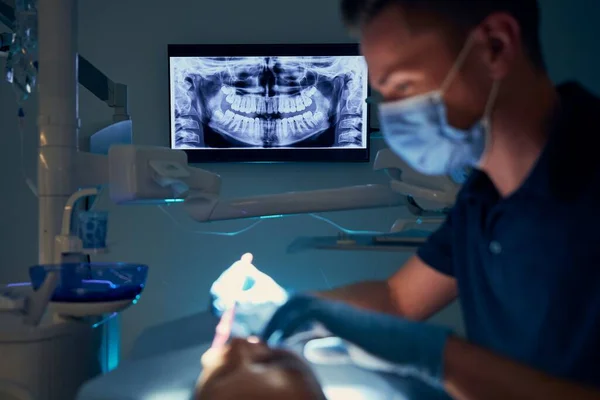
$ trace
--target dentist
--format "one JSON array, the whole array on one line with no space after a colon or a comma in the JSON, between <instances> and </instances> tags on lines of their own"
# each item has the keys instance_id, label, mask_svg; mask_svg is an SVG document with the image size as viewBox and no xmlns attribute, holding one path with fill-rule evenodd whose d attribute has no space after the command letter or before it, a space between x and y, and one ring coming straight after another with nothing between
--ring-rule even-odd
<instances>
[{"instance_id":1,"label":"dentist","mask_svg":"<svg viewBox=\"0 0 600 400\"><path fill-rule=\"evenodd\" d=\"M600 100L576 82L555 87L546 72L539 36L539 12L537 0L342 0L342 12L346 23L358 36L369 67L371 84L385 99L379 106L381 128L388 145L416 170L429 175L446 175L465 168L473 169L445 223L395 275L381 282L362 282L311 297L292 298L275 314L262 338L266 340L275 332L285 336L308 321L319 322L332 332L387 360L392 360L428 382L438 382L454 399L600 399L600 247L598 202L600 197L600 159L598 155L600 128ZM467 335L465 340L422 322L458 298L461 303Z\"/></svg>"},{"instance_id":2,"label":"dentist","mask_svg":"<svg viewBox=\"0 0 600 400\"><path fill-rule=\"evenodd\" d=\"M598 155L600 128L600 100L576 82L554 86L545 67L539 36L539 9L537 0L342 0L342 13L348 27L359 36L363 53L369 66L371 85L384 97L379 107L381 128L388 145L416 170L429 175L447 175L463 169L473 169L446 221L399 271L386 281L363 282L310 296L292 296L275 313L260 337L270 345L288 337L311 321L321 324L328 331L397 366L395 370L415 376L461 400L495 400L600 399L600 236L596 233L600 222L600 159ZM455 337L451 331L422 322L459 298L466 328L466 339Z\"/></svg>"},{"instance_id":3,"label":"dentist","mask_svg":"<svg viewBox=\"0 0 600 400\"><path fill-rule=\"evenodd\" d=\"M600 100L576 82L555 87L546 72L539 37L539 8L536 0L342 0L342 12L347 26L359 36L362 50L369 66L371 85L385 98L379 106L381 128L389 146L418 171L431 175L446 175L463 168L474 168L446 221L430 239L394 276L383 282L363 282L318 295L332 300L399 317L394 336L384 335L391 353L397 353L403 363L436 378L455 399L600 399L600 240L596 231L600 221L597 204L600 193L600 159L597 155L600 130ZM342 338L360 334L345 332L345 326L362 326L366 341L380 326L366 317L348 316L344 323L339 323L344 313L319 300L292 300L277 312L266 334L298 324L298 319L324 320ZM461 304L467 336L464 341L422 322L458 298Z\"/></svg>"}]
</instances>

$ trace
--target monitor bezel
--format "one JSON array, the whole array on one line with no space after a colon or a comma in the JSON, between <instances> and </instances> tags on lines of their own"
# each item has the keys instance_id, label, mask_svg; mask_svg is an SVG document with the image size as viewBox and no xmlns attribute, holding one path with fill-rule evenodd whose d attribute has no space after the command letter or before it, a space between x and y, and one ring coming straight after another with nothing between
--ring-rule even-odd
<instances>
[{"instance_id":1,"label":"monitor bezel","mask_svg":"<svg viewBox=\"0 0 600 400\"><path fill-rule=\"evenodd\" d=\"M169 120L169 145L172 149L172 118L173 112L171 98L171 57L214 57L289 56L354 56L361 55L359 45L354 43L337 43L333 44L190 44L168 44L168 60ZM370 162L371 111L367 103L366 145L364 148L324 149L210 149L203 150L185 149L190 163L252 162ZM371 95L371 89L368 85L367 96Z\"/></svg>"}]
</instances>

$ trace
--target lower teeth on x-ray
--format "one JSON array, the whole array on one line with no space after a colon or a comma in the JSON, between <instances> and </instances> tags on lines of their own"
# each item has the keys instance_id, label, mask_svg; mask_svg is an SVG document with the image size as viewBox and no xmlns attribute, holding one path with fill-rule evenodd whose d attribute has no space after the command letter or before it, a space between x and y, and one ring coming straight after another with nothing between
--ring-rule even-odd
<instances>
[{"instance_id":1,"label":"lower teeth on x-ray","mask_svg":"<svg viewBox=\"0 0 600 400\"><path fill-rule=\"evenodd\" d=\"M364 59L358 56L346 56L320 57L238 57L218 58L196 57L171 57L172 138L174 148L185 149L228 148L327 148L366 147L366 108L365 104L367 71Z\"/></svg>"}]
</instances>

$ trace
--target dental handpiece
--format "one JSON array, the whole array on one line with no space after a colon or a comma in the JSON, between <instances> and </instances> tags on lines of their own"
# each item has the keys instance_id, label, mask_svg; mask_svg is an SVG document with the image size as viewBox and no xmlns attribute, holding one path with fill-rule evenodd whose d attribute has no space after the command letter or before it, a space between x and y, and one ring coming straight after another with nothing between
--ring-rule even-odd
<instances>
[{"instance_id":1,"label":"dental handpiece","mask_svg":"<svg viewBox=\"0 0 600 400\"><path fill-rule=\"evenodd\" d=\"M216 328L215 335L212 343L211 348L222 348L228 341L232 331L235 315L235 305L225 311L222 316Z\"/></svg>"},{"instance_id":2,"label":"dental handpiece","mask_svg":"<svg viewBox=\"0 0 600 400\"><path fill-rule=\"evenodd\" d=\"M211 348L220 348L226 345L231 335L234 323L237 301L234 301L232 306L224 312L216 328L215 334ZM244 281L236 298L245 290L249 289L248 284L250 279L252 286L254 280L250 277L245 277ZM252 253L246 253L241 257L240 261L251 265L253 258Z\"/></svg>"}]
</instances>

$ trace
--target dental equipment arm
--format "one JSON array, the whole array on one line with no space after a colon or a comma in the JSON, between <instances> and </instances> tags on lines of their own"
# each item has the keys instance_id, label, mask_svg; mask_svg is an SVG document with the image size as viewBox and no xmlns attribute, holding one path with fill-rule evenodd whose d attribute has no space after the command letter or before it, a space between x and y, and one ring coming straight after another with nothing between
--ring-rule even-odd
<instances>
[{"instance_id":1,"label":"dental equipment arm","mask_svg":"<svg viewBox=\"0 0 600 400\"><path fill-rule=\"evenodd\" d=\"M206 208L207 204L202 197L198 200L192 196L184 205L189 215L194 219L201 222L288 215L322 212L374 208L400 206L406 204L405 196L396 193L388 187L381 185L366 185L343 188L319 190L302 192L292 192L279 194L256 196L217 202L211 209Z\"/></svg>"},{"instance_id":2,"label":"dental equipment arm","mask_svg":"<svg viewBox=\"0 0 600 400\"><path fill-rule=\"evenodd\" d=\"M194 220L202 222L287 215L384 207L406 206L408 197L413 198L426 204L434 204L433 209L439 210L451 206L456 192L440 184L421 185L408 181L395 180L391 183L402 183L403 190L399 192L385 185L366 185L342 188L255 196L228 200L220 200L221 179L218 175L202 169L189 166L186 152L159 147L124 145L112 146L107 156L78 152L76 162L76 181L80 187L108 184L111 201L117 204L163 204L170 201L183 202L185 210ZM398 179L400 169L387 150L379 151L374 168L397 172Z\"/></svg>"},{"instance_id":3,"label":"dental equipment arm","mask_svg":"<svg viewBox=\"0 0 600 400\"><path fill-rule=\"evenodd\" d=\"M186 211L193 220L203 222L265 217L334 211L400 206L406 206L414 191L414 199L437 211L451 206L455 195L454 189L445 182L434 182L425 186L409 181L393 180L403 185L399 192L393 186L377 185L366 185L342 188L255 196L228 200L220 200L221 180L218 175L201 169L188 166L186 152L162 148L125 145L112 146L107 157L82 153L80 162L95 168L80 169L84 175L78 178L82 182L108 183L111 200L117 204L159 204L171 199L183 202ZM384 150L379 153L375 163L375 169L384 169L394 172L400 178L399 160Z\"/></svg>"},{"instance_id":4,"label":"dental equipment arm","mask_svg":"<svg viewBox=\"0 0 600 400\"><path fill-rule=\"evenodd\" d=\"M408 207L412 214L423 216L434 216L438 217L446 210L452 207L459 189L461 185L449 177L442 176L438 177L431 177L420 174L412 169L397 155L389 149L385 149L378 152L373 167L375 171L383 170L391 180L390 184L393 191L407 196L408 200Z\"/></svg>"},{"instance_id":5,"label":"dental equipment arm","mask_svg":"<svg viewBox=\"0 0 600 400\"><path fill-rule=\"evenodd\" d=\"M445 349L444 360L444 385L449 394L456 400L558 400L567 399L590 400L600 400L600 391L553 377L519 364L457 338L452 337L448 341Z\"/></svg>"},{"instance_id":6,"label":"dental equipment arm","mask_svg":"<svg viewBox=\"0 0 600 400\"><path fill-rule=\"evenodd\" d=\"M331 189L256 196L231 200L207 202L203 195L197 197L191 192L184 205L187 213L194 219L201 222L312 213L400 206L408 206L412 213L419 216L439 216L453 205L459 186L446 177L431 178L412 172L402 160L388 149L378 152L374 165L374 170L385 170L392 179L390 186L380 185L368 185Z\"/></svg>"}]
</instances>

